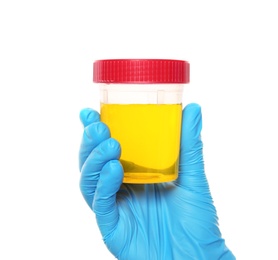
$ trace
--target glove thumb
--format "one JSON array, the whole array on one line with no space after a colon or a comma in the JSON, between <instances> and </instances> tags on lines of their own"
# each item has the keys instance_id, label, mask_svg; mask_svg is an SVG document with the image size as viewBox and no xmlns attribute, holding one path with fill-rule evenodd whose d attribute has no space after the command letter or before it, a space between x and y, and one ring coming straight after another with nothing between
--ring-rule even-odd
<instances>
[{"instance_id":1,"label":"glove thumb","mask_svg":"<svg viewBox=\"0 0 278 260\"><path fill-rule=\"evenodd\" d=\"M186 106L183 111L182 128L181 146L180 157L180 170L179 177L177 181L178 184L183 187L199 194L205 194L210 195L210 193L206 177L204 172L203 151L203 144L201 140L202 120L201 107L197 104L193 103Z\"/></svg>"}]
</instances>

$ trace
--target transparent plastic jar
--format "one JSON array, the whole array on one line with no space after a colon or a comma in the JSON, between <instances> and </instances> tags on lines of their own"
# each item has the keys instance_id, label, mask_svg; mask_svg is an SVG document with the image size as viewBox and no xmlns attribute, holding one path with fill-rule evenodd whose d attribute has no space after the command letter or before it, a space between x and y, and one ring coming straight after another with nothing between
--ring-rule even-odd
<instances>
[{"instance_id":1,"label":"transparent plastic jar","mask_svg":"<svg viewBox=\"0 0 278 260\"><path fill-rule=\"evenodd\" d=\"M157 59L115 59L113 60L98 60L94 62L94 73L93 81L99 86L100 92L100 110L101 120L109 127L112 137L119 141L121 148L121 155L120 160L124 169L124 183L156 183L172 181L178 177L179 157L181 128L182 112L182 101L184 84L189 83L189 63L181 60Z\"/></svg>"}]
</instances>

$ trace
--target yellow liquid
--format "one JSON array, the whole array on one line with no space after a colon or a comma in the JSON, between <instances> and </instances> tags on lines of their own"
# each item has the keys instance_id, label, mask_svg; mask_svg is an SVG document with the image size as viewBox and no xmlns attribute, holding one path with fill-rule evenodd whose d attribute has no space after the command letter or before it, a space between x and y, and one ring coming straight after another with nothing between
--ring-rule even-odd
<instances>
[{"instance_id":1,"label":"yellow liquid","mask_svg":"<svg viewBox=\"0 0 278 260\"><path fill-rule=\"evenodd\" d=\"M101 121L109 126L112 137L119 141L122 150L120 159L124 169L124 183L155 183L175 180L178 175L178 170L180 142L182 108L181 104L126 104L101 104Z\"/></svg>"}]
</instances>

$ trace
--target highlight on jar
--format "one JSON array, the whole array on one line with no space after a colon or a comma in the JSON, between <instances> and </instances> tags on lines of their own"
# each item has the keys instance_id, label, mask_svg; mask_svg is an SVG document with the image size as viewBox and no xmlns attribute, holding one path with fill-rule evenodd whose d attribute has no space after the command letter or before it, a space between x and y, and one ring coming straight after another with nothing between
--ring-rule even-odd
<instances>
[{"instance_id":1,"label":"highlight on jar","mask_svg":"<svg viewBox=\"0 0 278 260\"><path fill-rule=\"evenodd\" d=\"M105 123L109 128L111 133L111 137L115 138L121 145L121 155L120 160L124 169L124 183L156 183L172 181L178 178L181 125L183 104L182 104L184 88L185 84L189 83L189 62L182 60L158 59L112 59L108 60L98 60L94 62L93 81L99 87L100 93L100 109L101 121Z\"/></svg>"}]
</instances>

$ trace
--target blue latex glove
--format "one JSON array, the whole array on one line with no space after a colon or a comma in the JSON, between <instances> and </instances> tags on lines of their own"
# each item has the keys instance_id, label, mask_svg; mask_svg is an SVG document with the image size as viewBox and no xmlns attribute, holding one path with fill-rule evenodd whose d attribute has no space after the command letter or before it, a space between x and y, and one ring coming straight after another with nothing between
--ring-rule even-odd
<instances>
[{"instance_id":1,"label":"blue latex glove","mask_svg":"<svg viewBox=\"0 0 278 260\"><path fill-rule=\"evenodd\" d=\"M80 185L81 191L87 203L96 215L97 222L105 243L112 254L120 260L180 260L191 259L202 260L235 259L231 251L227 248L219 230L216 210L214 206L205 174L202 151L202 142L200 136L202 126L201 107L196 104L189 104L183 111L182 133L180 159L180 170L178 179L172 182L157 184L122 184L123 170L119 160L121 150L120 145L115 139L111 138L108 127L99 120L99 114L91 109L81 110L80 117L85 128L80 149L80 164L81 176Z\"/></svg>"}]
</instances>

